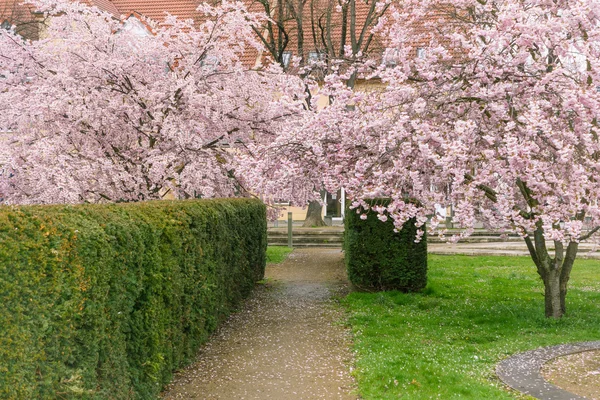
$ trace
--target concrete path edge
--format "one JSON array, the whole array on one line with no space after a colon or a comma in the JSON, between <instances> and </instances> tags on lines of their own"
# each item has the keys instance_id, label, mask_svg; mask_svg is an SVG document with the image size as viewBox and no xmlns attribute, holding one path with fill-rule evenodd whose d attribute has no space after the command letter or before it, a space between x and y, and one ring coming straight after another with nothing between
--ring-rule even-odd
<instances>
[{"instance_id":1,"label":"concrete path edge","mask_svg":"<svg viewBox=\"0 0 600 400\"><path fill-rule=\"evenodd\" d=\"M541 369L544 364L553 359L559 357L581 352L600 349L600 341L585 342L573 343L547 347L516 354L504 360L497 365L496 370L497 376L507 385L516 390L542 400L585 400L585 398L575 394L566 391L544 380L541 374Z\"/></svg>"}]
</instances>

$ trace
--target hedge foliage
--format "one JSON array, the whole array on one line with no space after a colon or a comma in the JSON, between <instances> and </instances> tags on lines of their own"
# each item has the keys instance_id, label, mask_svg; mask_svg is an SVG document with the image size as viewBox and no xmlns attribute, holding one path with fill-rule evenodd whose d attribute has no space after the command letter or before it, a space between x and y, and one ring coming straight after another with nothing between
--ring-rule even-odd
<instances>
[{"instance_id":1,"label":"hedge foliage","mask_svg":"<svg viewBox=\"0 0 600 400\"><path fill-rule=\"evenodd\" d=\"M426 287L427 281L427 250L426 233L418 244L414 242L417 231L414 220L409 220L398 233L394 232L393 220L389 219L385 222L380 221L375 211L369 210L366 214L368 219L362 220L355 210L347 210L345 220L345 235L344 239L345 261L349 279L358 288L364 290L387 290L418 291ZM385 200L373 200L371 204L385 204Z\"/></svg>"},{"instance_id":2,"label":"hedge foliage","mask_svg":"<svg viewBox=\"0 0 600 400\"><path fill-rule=\"evenodd\" d=\"M247 199L228 199L107 205L0 207L0 388L0 399L154 399L174 370L191 360L199 346L221 321L264 275L266 243L266 209L261 202Z\"/></svg>"}]
</instances>

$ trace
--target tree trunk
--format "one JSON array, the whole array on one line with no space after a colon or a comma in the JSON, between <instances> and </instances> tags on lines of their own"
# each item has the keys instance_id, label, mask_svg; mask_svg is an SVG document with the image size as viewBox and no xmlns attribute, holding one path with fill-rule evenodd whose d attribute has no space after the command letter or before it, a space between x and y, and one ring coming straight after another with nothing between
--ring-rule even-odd
<instances>
[{"instance_id":1,"label":"tree trunk","mask_svg":"<svg viewBox=\"0 0 600 400\"><path fill-rule=\"evenodd\" d=\"M560 277L560 271L552 269L547 272L543 278L545 289L545 316L559 319L564 315L565 311L563 307L565 303L564 296L567 294L560 291L561 286L563 286ZM563 285L566 286L566 281Z\"/></svg>"},{"instance_id":2,"label":"tree trunk","mask_svg":"<svg viewBox=\"0 0 600 400\"><path fill-rule=\"evenodd\" d=\"M566 303L567 285L570 278L570 274L577 254L578 246L578 242L570 242L565 250L564 245L560 242L555 242L555 258L551 257L546 246L543 229L540 224L534 233L533 237L534 241L529 237L525 238L530 254L537 268L538 273L542 279L544 284L545 310L545 317L559 319L566 313Z\"/></svg>"},{"instance_id":3,"label":"tree trunk","mask_svg":"<svg viewBox=\"0 0 600 400\"><path fill-rule=\"evenodd\" d=\"M304 1L299 0L297 6L296 16L297 34L297 49L298 55L302 60L302 65L304 65L304 45L303 47L304 39L304 35L303 26L304 22L303 17L304 5Z\"/></svg>"},{"instance_id":4,"label":"tree trunk","mask_svg":"<svg viewBox=\"0 0 600 400\"><path fill-rule=\"evenodd\" d=\"M318 227L325 226L322 216L322 204L318 201L311 201L309 204L305 220L302 227Z\"/></svg>"}]
</instances>

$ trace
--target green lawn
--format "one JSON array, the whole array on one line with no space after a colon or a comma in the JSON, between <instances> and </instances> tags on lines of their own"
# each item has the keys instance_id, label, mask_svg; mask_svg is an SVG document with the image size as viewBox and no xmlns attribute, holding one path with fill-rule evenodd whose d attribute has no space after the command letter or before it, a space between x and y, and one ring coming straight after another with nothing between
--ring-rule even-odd
<instances>
[{"instance_id":1,"label":"green lawn","mask_svg":"<svg viewBox=\"0 0 600 400\"><path fill-rule=\"evenodd\" d=\"M593 340L600 340L600 260L578 260L574 267L567 297L567 315L560 321L546 319L543 314L543 286L530 260L524 257L482 257L429 255L429 285L421 294L405 294L398 292L374 293L352 293L342 301L350 312L350 322L355 336L356 364L355 375L358 381L360 394L366 399L470 399L485 400L527 398L505 390L493 373L497 362L513 353L560 343Z\"/></svg>"},{"instance_id":2,"label":"green lawn","mask_svg":"<svg viewBox=\"0 0 600 400\"><path fill-rule=\"evenodd\" d=\"M288 255L293 249L283 246L268 246L266 255L268 263L280 263L286 259Z\"/></svg>"}]
</instances>

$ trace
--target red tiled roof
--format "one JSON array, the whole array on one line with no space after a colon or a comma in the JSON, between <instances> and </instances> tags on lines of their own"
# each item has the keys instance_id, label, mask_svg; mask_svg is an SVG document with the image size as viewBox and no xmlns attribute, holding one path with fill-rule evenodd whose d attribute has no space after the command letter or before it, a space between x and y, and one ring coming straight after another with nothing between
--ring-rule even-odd
<instances>
[{"instance_id":1,"label":"red tiled roof","mask_svg":"<svg viewBox=\"0 0 600 400\"><path fill-rule=\"evenodd\" d=\"M104 11L108 12L117 18L127 18L132 15L149 18L157 22L162 22L168 13L182 19L192 19L199 22L203 19L201 13L196 10L198 5L205 0L79 0L87 4L93 5ZM315 44L313 36L313 28L311 18L311 8L317 19L332 3L328 0L315 0L311 2L298 2L304 5L303 15L304 45L305 57L312 51L324 49L319 33ZM341 13L332 9L331 18L331 39L336 55L340 52L342 25ZM356 26L357 31L362 29L367 18L373 0L355 0ZM289 34L289 42L285 51L291 51L294 56L298 56L297 24L293 19L285 22L286 30ZM15 7L22 17L28 13L31 19L31 10L24 6L18 5L24 0L0 0L0 24L2 20L2 12ZM265 61L270 52L264 51L261 56L253 49L249 49L242 57L243 63L250 67L254 66L258 57ZM380 56L384 47L386 37L376 36L370 46L369 53L375 56ZM265 12L264 7L256 0L244 0L250 10L256 12ZM347 34L346 45L350 45L350 22L347 21ZM403 0L391 0L397 4ZM368 28L372 28L373 22Z\"/></svg>"},{"instance_id":2,"label":"red tiled roof","mask_svg":"<svg viewBox=\"0 0 600 400\"><path fill-rule=\"evenodd\" d=\"M0 0L0 25L5 21L16 26L16 32L24 37L35 41L39 35L39 30L37 25L34 21L36 19L32 13L35 9L30 5L23 4L23 0Z\"/></svg>"},{"instance_id":3,"label":"red tiled roof","mask_svg":"<svg viewBox=\"0 0 600 400\"><path fill-rule=\"evenodd\" d=\"M25 5L22 0L0 0L0 23L6 20L10 20L15 18L26 17L30 20L31 6Z\"/></svg>"},{"instance_id":4,"label":"red tiled roof","mask_svg":"<svg viewBox=\"0 0 600 400\"><path fill-rule=\"evenodd\" d=\"M163 21L167 13L176 16L181 19L198 19L200 13L196 10L201 1L197 0L112 0L112 2L119 11L121 15L129 16L130 14L135 13L151 19L157 22ZM110 2L110 0L100 0L104 2Z\"/></svg>"},{"instance_id":5,"label":"red tiled roof","mask_svg":"<svg viewBox=\"0 0 600 400\"><path fill-rule=\"evenodd\" d=\"M11 16L17 22L31 21L32 17L31 13L35 11L34 5L24 3L24 0L0 0L0 19L4 20ZM95 6L101 10L110 13L116 17L120 17L120 12L110 0L78 0L82 3L91 6ZM17 16L19 20L16 19Z\"/></svg>"},{"instance_id":6,"label":"red tiled roof","mask_svg":"<svg viewBox=\"0 0 600 400\"><path fill-rule=\"evenodd\" d=\"M328 0L314 0L310 2L296 2L295 4L305 4L302 11L303 19L302 23L303 31L303 47L304 57L308 57L310 52L318 51L327 52L328 40L335 55L339 55L342 42L342 13L335 9L331 10L329 29L326 28L325 39L321 35L320 27L327 24L327 8L332 6L332 2ZM365 25L373 2L372 0L355 0L355 26L357 39ZM285 51L291 52L293 56L299 56L297 21L289 17L284 24L286 32L290 35ZM368 54L381 54L384 46L382 37L375 36L369 45ZM252 12L265 12L264 6L258 0L244 0ZM365 29L365 37L360 50L364 50L364 43L378 20L372 20ZM350 17L346 22L346 46L351 45ZM277 19L277 9L272 17ZM314 15L315 21L311 21L311 14ZM391 0L396 3L402 0ZM333 2L333 8L338 3ZM313 27L316 31L316 36L313 32ZM350 9L347 14L350 15Z\"/></svg>"},{"instance_id":7,"label":"red tiled roof","mask_svg":"<svg viewBox=\"0 0 600 400\"><path fill-rule=\"evenodd\" d=\"M111 14L116 18L120 18L121 13L113 3L111 0L80 0L82 3L94 6L103 11L107 12Z\"/></svg>"},{"instance_id":8,"label":"red tiled roof","mask_svg":"<svg viewBox=\"0 0 600 400\"><path fill-rule=\"evenodd\" d=\"M127 17L133 13L149 18L158 22L162 21L168 12L169 13L183 19L196 19L201 15L196 9L202 0L79 0L81 3L97 7L101 10L109 13L119 18L123 15ZM0 0L0 18L15 12L31 14L32 7L23 5L23 0Z\"/></svg>"},{"instance_id":9,"label":"red tiled roof","mask_svg":"<svg viewBox=\"0 0 600 400\"><path fill-rule=\"evenodd\" d=\"M168 13L182 19L192 19L198 22L202 20L202 14L197 9L202 0L79 0L83 3L91 6L95 6L101 10L110 13L116 18L127 18L133 15L137 18L148 18L161 23ZM0 0L0 24L5 20L15 24L20 24L34 28L34 26L28 23L34 20L32 13L34 11L33 7L22 5L23 0ZM255 65L258 54L255 49L249 49L240 57L243 64L251 67ZM23 35L34 39L38 32L36 30L35 35Z\"/></svg>"},{"instance_id":10,"label":"red tiled roof","mask_svg":"<svg viewBox=\"0 0 600 400\"><path fill-rule=\"evenodd\" d=\"M157 22L162 22L168 13L180 19L192 19L197 22L202 21L203 15L197 9L200 4L203 0L108 0L101 0L107 2L111 1L119 11L126 18L133 14L137 17L145 17L153 20ZM256 50L249 49L241 56L241 60L244 65L251 67L255 65L258 54Z\"/></svg>"}]
</instances>

